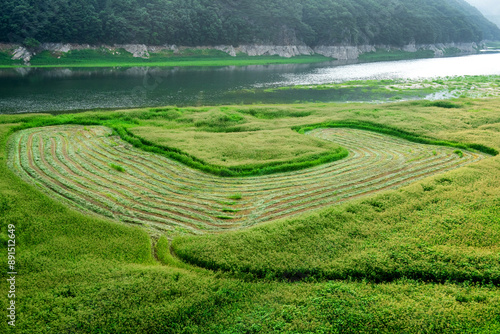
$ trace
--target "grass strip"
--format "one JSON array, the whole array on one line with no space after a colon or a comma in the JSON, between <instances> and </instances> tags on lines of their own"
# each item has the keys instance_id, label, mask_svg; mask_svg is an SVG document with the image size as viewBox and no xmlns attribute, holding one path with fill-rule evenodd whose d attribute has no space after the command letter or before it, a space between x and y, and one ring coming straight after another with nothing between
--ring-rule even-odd
<instances>
[{"instance_id":1,"label":"grass strip","mask_svg":"<svg viewBox=\"0 0 500 334\"><path fill-rule=\"evenodd\" d=\"M348 152L345 148L340 148L334 151L312 155L299 160L271 162L263 164L247 165L235 167L226 167L210 164L181 150L167 146L155 144L128 131L125 125L128 125L127 119L123 120L114 118L110 115L102 115L102 117L93 118L75 115L62 115L54 117L38 117L31 119L27 122L11 129L11 133L29 128L62 125L101 125L108 126L125 141L145 151L155 153L180 162L190 167L213 175L227 177L237 177L258 176L284 172L296 171L317 166L326 163L337 161L348 156Z\"/></svg>"},{"instance_id":2,"label":"grass strip","mask_svg":"<svg viewBox=\"0 0 500 334\"><path fill-rule=\"evenodd\" d=\"M324 122L315 124L296 126L291 128L301 134L320 128L350 128L375 132L401 138L412 142L431 145L445 146L480 152L495 156L499 153L496 149L481 144L469 143L460 143L451 141L439 140L423 136L413 133L384 125L363 121L338 121Z\"/></svg>"},{"instance_id":3,"label":"grass strip","mask_svg":"<svg viewBox=\"0 0 500 334\"><path fill-rule=\"evenodd\" d=\"M297 171L340 160L348 156L349 152L343 147L333 151L308 156L299 160L273 162L261 164L226 167L208 163L179 149L157 144L133 134L126 129L127 122L123 120L116 120L109 116L101 118L73 117L63 115L56 117L47 117L33 118L10 131L16 131L28 128L47 126L71 124L88 125L102 125L111 127L123 140L144 151L155 153L182 163L190 167L213 175L225 177L246 177L266 175L285 172ZM402 138L412 142L424 144L445 146L468 150L474 150L495 156L499 154L497 150L481 144L469 143L461 143L442 140L438 140L384 125L363 121L352 121L332 121L306 125L293 126L292 129L302 134L320 128L336 128L343 127L370 131Z\"/></svg>"},{"instance_id":4,"label":"grass strip","mask_svg":"<svg viewBox=\"0 0 500 334\"><path fill-rule=\"evenodd\" d=\"M257 165L252 165L233 167L226 167L210 164L203 161L178 149L161 145L155 144L147 140L134 135L124 127L112 127L122 139L136 147L148 152L156 153L180 162L188 166L216 176L234 177L257 176L283 172L295 171L304 169L339 160L348 156L348 151L343 148L330 152L309 156L307 160L303 160L283 162L274 162Z\"/></svg>"},{"instance_id":5,"label":"grass strip","mask_svg":"<svg viewBox=\"0 0 500 334\"><path fill-rule=\"evenodd\" d=\"M212 67L235 66L263 65L280 64L292 64L315 63L330 61L334 59L318 55L312 56L300 56L288 58L276 56L250 56L226 57L222 56L212 57L208 56L202 57L153 57L149 59L126 57L121 58L117 57L71 58L62 58L58 59L50 56L34 57L31 62L31 65L25 65L18 62L9 60L4 56L0 58L0 68L55 68L62 67L66 68L73 67L133 67L137 66L146 67Z\"/></svg>"}]
</instances>

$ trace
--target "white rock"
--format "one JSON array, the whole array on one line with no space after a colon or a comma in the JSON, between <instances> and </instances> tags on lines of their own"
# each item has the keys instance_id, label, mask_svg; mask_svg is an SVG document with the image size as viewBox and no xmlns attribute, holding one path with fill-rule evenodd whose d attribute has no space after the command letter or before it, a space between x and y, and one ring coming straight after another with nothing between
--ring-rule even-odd
<instances>
[{"instance_id":1,"label":"white rock","mask_svg":"<svg viewBox=\"0 0 500 334\"><path fill-rule=\"evenodd\" d=\"M43 43L41 46L42 50L45 50L53 52L61 52L66 53L70 51L75 48L70 44L54 43Z\"/></svg>"},{"instance_id":2,"label":"white rock","mask_svg":"<svg viewBox=\"0 0 500 334\"><path fill-rule=\"evenodd\" d=\"M225 52L231 56L234 57L236 57L236 52L235 48L231 45L221 45L219 46L215 46L214 49L217 50Z\"/></svg>"},{"instance_id":3,"label":"white rock","mask_svg":"<svg viewBox=\"0 0 500 334\"><path fill-rule=\"evenodd\" d=\"M363 45L359 46L318 46L314 48L314 52L315 52L324 56L341 60L353 60L358 59L359 55L363 53L375 51L375 47L368 45Z\"/></svg>"},{"instance_id":4,"label":"white rock","mask_svg":"<svg viewBox=\"0 0 500 334\"><path fill-rule=\"evenodd\" d=\"M24 47L23 46L19 46L14 52L12 58L12 60L23 60L25 63L29 63L33 55L33 54Z\"/></svg>"},{"instance_id":5,"label":"white rock","mask_svg":"<svg viewBox=\"0 0 500 334\"><path fill-rule=\"evenodd\" d=\"M250 56L275 55L288 58L295 56L304 55L311 55L315 53L310 47L306 46L284 45L286 46L262 45L241 45L235 49L238 51L244 53Z\"/></svg>"},{"instance_id":6,"label":"white rock","mask_svg":"<svg viewBox=\"0 0 500 334\"><path fill-rule=\"evenodd\" d=\"M133 55L133 57L139 58L146 58L146 59L150 57L147 46L143 44L127 44L123 45L115 45L116 48L122 48Z\"/></svg>"}]
</instances>

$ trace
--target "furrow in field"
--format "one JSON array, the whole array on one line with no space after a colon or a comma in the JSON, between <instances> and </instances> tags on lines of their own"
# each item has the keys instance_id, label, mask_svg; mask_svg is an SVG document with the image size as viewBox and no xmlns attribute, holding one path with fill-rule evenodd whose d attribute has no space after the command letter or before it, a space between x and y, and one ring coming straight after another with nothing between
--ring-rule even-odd
<instances>
[{"instance_id":1,"label":"furrow in field","mask_svg":"<svg viewBox=\"0 0 500 334\"><path fill-rule=\"evenodd\" d=\"M337 166L334 168L329 168L326 165L319 173L313 177L304 179L302 178L297 178L293 175L288 176L274 182L275 183L268 182L267 178L263 177L253 180L253 185L239 188L232 188L231 191L243 192L248 195L260 194L263 191L268 191L269 188L274 191L282 192L287 188L294 189L299 184L305 185L309 183L318 182L318 183L323 182L326 177L330 177L341 172ZM222 193L226 193L229 191L222 185L220 188ZM373 165L373 160L366 161L366 165ZM350 160L349 162L345 162L346 167L353 164ZM199 187L203 187L196 183L195 185ZM371 159L374 157L368 157Z\"/></svg>"},{"instance_id":2,"label":"furrow in field","mask_svg":"<svg viewBox=\"0 0 500 334\"><path fill-rule=\"evenodd\" d=\"M175 197L178 202L182 201L184 196L189 195L189 191L185 194L181 195L177 192L165 186L164 181L163 184L155 184L150 183L149 187L156 190L159 193L166 198L173 198ZM134 178L136 183L140 180L147 180L147 175L142 175L138 174L137 168L131 165L124 164L122 160L122 165L127 169L127 173L123 175L127 178ZM188 210L193 210L200 211L212 214L212 216L205 216L204 218L209 221L213 220L214 215L221 213L213 210L208 210L203 208L199 209L198 207L198 203L192 199L188 201L184 202L185 204L190 206ZM93 161L90 156L88 160L92 160L95 166L102 169L106 168L105 161L101 160L101 158L93 156ZM219 222L218 225L226 225L226 222ZM156 183L161 183L163 180L156 180ZM141 184L144 186L149 186L145 184ZM214 204L214 208L218 206ZM120 161L115 161L118 163ZM160 187L163 185L163 188Z\"/></svg>"},{"instance_id":3,"label":"furrow in field","mask_svg":"<svg viewBox=\"0 0 500 334\"><path fill-rule=\"evenodd\" d=\"M164 210L152 210L139 204L126 201L122 204L118 199L107 197L102 189L93 189L90 184L85 184L82 180L76 181L68 179L65 175L47 160L48 154L43 154L45 150L43 141L37 136L33 141L33 135L30 135L30 141L32 142L31 147L38 146L38 150L31 150L37 170L43 172L45 184L55 183L65 191L58 190L64 197L68 197L65 193L70 192L85 200L78 200L80 205L89 207L86 203L92 204L90 210L95 206L99 207L101 212L108 211L106 215L119 219L122 217L127 217L134 218L137 214L144 218L149 216L162 217L164 221L171 223L173 222L181 226L186 225L192 228L206 230L211 224L204 221L196 221L185 215L178 213L174 213ZM217 228L226 228L226 224L213 224Z\"/></svg>"},{"instance_id":4,"label":"furrow in field","mask_svg":"<svg viewBox=\"0 0 500 334\"><path fill-rule=\"evenodd\" d=\"M97 162L104 166L107 163L114 163L125 167L130 177L134 178L134 182L138 182L139 180L149 187L153 187L157 192L162 193L166 190L171 194L175 194L180 200L191 201L193 200L192 194L195 187L190 187L189 184L175 180L170 177L165 177L152 167L141 163L136 160L131 158L127 158L127 152L114 152L105 150L100 146L96 146L89 144L84 144L86 149L84 153L88 158ZM198 196L205 200L205 205L211 206L215 205L213 197L203 196ZM156 168L167 168L159 166Z\"/></svg>"},{"instance_id":5,"label":"furrow in field","mask_svg":"<svg viewBox=\"0 0 500 334\"><path fill-rule=\"evenodd\" d=\"M299 190L286 196L281 196L278 198L273 200L272 204L278 203L283 204L302 198L310 197L315 194L321 194L327 192L336 192L349 189L356 188L356 185L361 186L366 186L370 185L375 181L396 177L405 172L411 172L420 166L429 167L436 163L453 159L453 157L448 157L448 159L444 160L439 157L435 158L431 158L424 161L421 161L417 164L387 171L381 174L374 176L374 169L387 170L385 165L376 166L372 168L364 170L358 170L356 174L360 174L359 177L353 176L349 178L349 181L343 183L341 177L337 180L339 183L333 184L329 183L325 185L319 185L312 188L305 189L305 188ZM349 177L350 175L343 175Z\"/></svg>"},{"instance_id":6,"label":"furrow in field","mask_svg":"<svg viewBox=\"0 0 500 334\"><path fill-rule=\"evenodd\" d=\"M77 174L75 171L64 165L57 157L56 151L55 147L52 147L52 159L55 163L54 168L63 168L75 179L81 183L86 182L85 186L89 189L110 195L113 194L117 204L125 207L137 209L141 212L151 212L151 211L165 215L180 216L187 220L198 221L197 225L201 224L198 222L211 217L205 216L201 216L200 213L195 210L186 210L172 206L168 202L157 204L150 200L138 201L138 199L142 199L140 195L136 193L134 194L129 193L126 189L121 189L120 193L107 185L88 178L81 178L81 174ZM223 227L224 224L217 224L216 227ZM103 180L105 179L97 177L97 179ZM61 170L58 171L62 174Z\"/></svg>"},{"instance_id":7,"label":"furrow in field","mask_svg":"<svg viewBox=\"0 0 500 334\"><path fill-rule=\"evenodd\" d=\"M93 164L91 169L83 160L75 159L67 153L67 149L65 144L63 144L61 154L64 158L68 167L71 167L71 171L87 179L87 180L105 188L116 195L120 196L122 195L131 201L136 202L140 199L150 207L160 209L168 207L175 208L173 210L189 212L191 216L203 220L210 219L211 216L202 213L214 214L218 212L211 210L206 210L206 208L199 205L193 208L172 199L171 193L169 197L164 196L136 183L128 182L119 172L113 173L110 167L100 166ZM106 178L99 176L106 172L109 173ZM120 189L119 192L114 189Z\"/></svg>"},{"instance_id":8,"label":"furrow in field","mask_svg":"<svg viewBox=\"0 0 500 334\"><path fill-rule=\"evenodd\" d=\"M20 131L14 136L16 143L9 166L23 178L42 185L49 192L74 205L120 221L136 224L148 224L159 229L183 231L189 233L218 233L225 230L236 229L270 220L294 216L304 212L362 197L387 189L392 189L443 171L450 170L484 158L483 154L467 152L460 158L454 154L452 148L417 144L371 132L351 129L318 129L306 134L337 143L349 151L349 156L345 159L304 170L256 177L234 178L224 178L205 174L164 157L139 150L111 135L111 131L103 127L58 126ZM228 208L226 203L231 195L240 192L244 198L234 201ZM124 171L120 172L111 168L111 163L123 167Z\"/></svg>"},{"instance_id":9,"label":"furrow in field","mask_svg":"<svg viewBox=\"0 0 500 334\"><path fill-rule=\"evenodd\" d=\"M399 175L391 175L391 177L385 177L366 184L351 186L339 195L339 191L329 191L320 193L316 193L311 196L273 206L271 210L266 210L265 214L261 217L265 220L286 216L280 213L289 210L288 213L292 215L303 212L309 208L317 208L335 203L339 203L341 198L350 199L368 195L372 193L389 189L435 174L436 170L444 171L444 170L456 168L457 166L450 166L447 161L435 165L426 167L409 174L404 177L396 177Z\"/></svg>"},{"instance_id":10,"label":"furrow in field","mask_svg":"<svg viewBox=\"0 0 500 334\"><path fill-rule=\"evenodd\" d=\"M92 211L114 218L113 213L110 212L99 203L92 198L84 195L77 194L61 182L53 179L36 164L41 159L34 159L33 146L33 139L30 134L27 139L27 145L19 149L20 155L24 156L28 159L25 160L21 158L22 167L27 174L32 176L34 180L35 180L69 202L79 204L78 207L86 206L92 208ZM23 152L23 148L27 151Z\"/></svg>"}]
</instances>

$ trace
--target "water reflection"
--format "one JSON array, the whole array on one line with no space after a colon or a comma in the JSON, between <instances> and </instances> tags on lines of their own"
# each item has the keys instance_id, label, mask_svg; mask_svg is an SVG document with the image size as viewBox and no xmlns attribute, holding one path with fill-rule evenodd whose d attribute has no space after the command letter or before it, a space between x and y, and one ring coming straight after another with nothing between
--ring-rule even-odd
<instances>
[{"instance_id":1,"label":"water reflection","mask_svg":"<svg viewBox=\"0 0 500 334\"><path fill-rule=\"evenodd\" d=\"M300 101L334 101L363 100L363 96L354 91L348 94L329 94L318 92L302 92L300 96L293 92L273 95L257 94L238 94L234 92L257 87L281 86L301 84L319 84L352 80L418 78L429 78L443 76L500 74L500 54L486 54L462 57L426 59L403 61L356 64L352 61L339 61L315 64L293 64L188 68L184 67L157 68L153 67L109 68L56 68L52 69L30 68L0 69L0 113L37 112L52 112L61 111L151 106L250 103L279 103Z\"/></svg>"},{"instance_id":2,"label":"water reflection","mask_svg":"<svg viewBox=\"0 0 500 334\"><path fill-rule=\"evenodd\" d=\"M425 79L439 77L473 75L500 75L500 54L482 54L459 57L439 58L396 61L358 64L339 67L320 68L312 70L310 73L290 73L283 76L283 80L271 83L267 83L264 85L273 86L316 84L320 84L358 80L410 79Z\"/></svg>"}]
</instances>

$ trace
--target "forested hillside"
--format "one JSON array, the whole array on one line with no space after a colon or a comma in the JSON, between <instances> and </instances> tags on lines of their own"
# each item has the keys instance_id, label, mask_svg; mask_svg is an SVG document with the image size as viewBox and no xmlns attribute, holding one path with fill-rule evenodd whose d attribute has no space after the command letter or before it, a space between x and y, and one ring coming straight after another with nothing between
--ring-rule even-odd
<instances>
[{"instance_id":1,"label":"forested hillside","mask_svg":"<svg viewBox=\"0 0 500 334\"><path fill-rule=\"evenodd\" d=\"M295 44L305 43L310 46L347 44L351 45L370 44L403 45L413 41L420 44L455 42L476 42L484 39L500 40L500 30L472 7L461 0L188 0L0 0L0 42L61 42L97 44L102 43L142 43L152 45L173 44L190 46L228 44L235 45L252 43Z\"/></svg>"}]
</instances>

